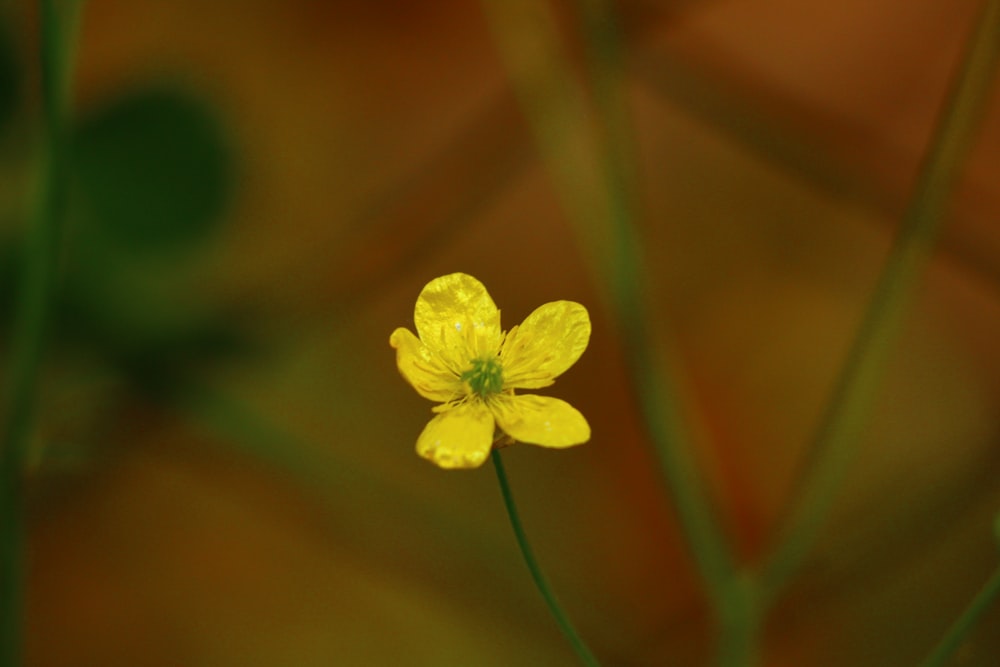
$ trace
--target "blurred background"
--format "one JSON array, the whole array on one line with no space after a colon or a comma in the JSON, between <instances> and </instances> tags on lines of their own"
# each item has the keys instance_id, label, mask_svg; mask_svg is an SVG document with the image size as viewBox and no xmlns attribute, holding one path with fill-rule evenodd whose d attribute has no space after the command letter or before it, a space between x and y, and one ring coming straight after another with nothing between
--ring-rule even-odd
<instances>
[{"instance_id":1,"label":"blurred background","mask_svg":"<svg viewBox=\"0 0 1000 667\"><path fill-rule=\"evenodd\" d=\"M543 302L571 298L588 306L595 327L589 350L550 390L585 413L594 429L590 443L561 453L517 445L504 455L527 530L564 606L605 666L701 665L710 657L708 611L646 438L602 287L542 167L480 5L460 1L88 0L84 6L76 66L73 191L30 479L26 662L33 667L353 665L488 666L577 664L535 591L517 550L492 471L447 472L417 457L412 449L432 407L399 378L387 337L396 326L412 326L413 303L426 281L452 271L470 272L486 284L510 328ZM640 154L643 241L660 341L678 354L685 403L715 504L742 559L760 558L790 494L816 421L883 260L978 2L926 0L623 0L617 4L627 39L627 88ZM995 95L936 258L894 356L871 426L820 544L769 620L764 648L767 665L908 665L922 658L996 565L991 523L1000 503L1000 95ZM17 250L31 197L38 108L35 9L22 2L3 4L0 64L0 297L7 341ZM1000 654L1000 610L993 610L963 649L957 664L995 665ZM557 3L568 41L578 40L573 3Z\"/></svg>"}]
</instances>

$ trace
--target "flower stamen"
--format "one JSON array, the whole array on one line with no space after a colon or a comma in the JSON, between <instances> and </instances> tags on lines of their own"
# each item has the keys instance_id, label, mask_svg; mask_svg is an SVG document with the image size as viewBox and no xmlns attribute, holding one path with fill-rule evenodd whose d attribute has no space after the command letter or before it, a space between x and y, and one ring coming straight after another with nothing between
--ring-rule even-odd
<instances>
[{"instance_id":1,"label":"flower stamen","mask_svg":"<svg viewBox=\"0 0 1000 667\"><path fill-rule=\"evenodd\" d=\"M503 377L502 368L498 359L494 357L485 358L472 360L472 367L461 374L460 379L467 383L471 391L481 398L486 398L503 390Z\"/></svg>"}]
</instances>

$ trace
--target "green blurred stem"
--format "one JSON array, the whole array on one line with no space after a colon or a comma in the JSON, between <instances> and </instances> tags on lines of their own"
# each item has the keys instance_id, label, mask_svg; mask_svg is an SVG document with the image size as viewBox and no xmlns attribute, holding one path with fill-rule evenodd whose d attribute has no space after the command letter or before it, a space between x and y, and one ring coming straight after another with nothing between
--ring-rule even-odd
<instances>
[{"instance_id":1,"label":"green blurred stem","mask_svg":"<svg viewBox=\"0 0 1000 667\"><path fill-rule=\"evenodd\" d=\"M67 202L68 148L66 119L71 46L77 20L76 3L56 0L41 0L40 5L40 61L43 122L40 136L38 197L25 238L11 341L7 401L0 454L0 667L14 667L21 662L24 527L23 478L35 417L38 376L57 264L57 247Z\"/></svg>"},{"instance_id":2,"label":"green blurred stem","mask_svg":"<svg viewBox=\"0 0 1000 667\"><path fill-rule=\"evenodd\" d=\"M740 572L710 504L701 473L693 458L693 442L685 428L673 379L674 374L649 332L650 318L644 306L642 270L643 262L636 233L635 156L633 132L623 87L623 43L614 11L607 0L579 0L588 77L593 88L599 151L607 196L613 248L608 264L615 306L625 339L631 374L636 384L639 403L683 529L707 589L718 628L716 663L723 667L747 667L757 663L763 611L755 579Z\"/></svg>"},{"instance_id":3,"label":"green blurred stem","mask_svg":"<svg viewBox=\"0 0 1000 667\"><path fill-rule=\"evenodd\" d=\"M760 635L766 612L766 608L760 596L756 577L745 575L731 580L724 602L716 611L719 621L719 635L716 659L716 664L720 667L751 667L758 664L760 659Z\"/></svg>"},{"instance_id":4,"label":"green blurred stem","mask_svg":"<svg viewBox=\"0 0 1000 667\"><path fill-rule=\"evenodd\" d=\"M612 252L606 262L613 298L637 395L664 477L667 482L689 545L718 612L728 604L736 574L729 548L711 508L700 473L693 459L693 444L684 426L677 392L671 380L674 374L649 332L650 321L643 294L643 259L635 229L638 216L635 209L634 141L627 101L622 88L623 54L621 35L614 11L605 0L579 0L588 76L595 100L599 158L608 205Z\"/></svg>"},{"instance_id":5,"label":"green blurred stem","mask_svg":"<svg viewBox=\"0 0 1000 667\"><path fill-rule=\"evenodd\" d=\"M632 173L632 142L627 109L618 83L620 54L616 27L600 4L585 5L587 42L598 109L597 119L560 45L559 32L549 4L523 0L483 0L483 4L500 51L562 205L584 240L584 247L607 280L609 303L617 319L636 394L684 531L715 604L722 605L734 574L728 547L717 526L685 431L669 365L650 332L650 318L645 306L641 252L633 226L635 217Z\"/></svg>"},{"instance_id":6,"label":"green blurred stem","mask_svg":"<svg viewBox=\"0 0 1000 667\"><path fill-rule=\"evenodd\" d=\"M582 663L590 667L598 667L599 663L579 636L565 613L559 604L550 586L535 557L529 541L523 528L507 477L499 450L494 449L491 456L510 522L523 557L535 584L558 625Z\"/></svg>"},{"instance_id":7,"label":"green blurred stem","mask_svg":"<svg viewBox=\"0 0 1000 667\"><path fill-rule=\"evenodd\" d=\"M902 225L824 413L810 455L810 465L802 479L798 499L782 529L778 543L763 569L766 592L771 597L793 576L812 547L830 511L842 481L860 446L862 432L877 394L878 387L909 304L928 261L946 213L947 205L976 133L994 78L1000 46L1000 0L988 0L984 5L961 67L952 85L929 150L920 171L914 194L902 221Z\"/></svg>"},{"instance_id":8,"label":"green blurred stem","mask_svg":"<svg viewBox=\"0 0 1000 667\"><path fill-rule=\"evenodd\" d=\"M997 600L1000 595L1000 568L998 568L972 601L951 627L929 656L921 663L919 667L943 667L948 664L949 660L984 614Z\"/></svg>"}]
</instances>

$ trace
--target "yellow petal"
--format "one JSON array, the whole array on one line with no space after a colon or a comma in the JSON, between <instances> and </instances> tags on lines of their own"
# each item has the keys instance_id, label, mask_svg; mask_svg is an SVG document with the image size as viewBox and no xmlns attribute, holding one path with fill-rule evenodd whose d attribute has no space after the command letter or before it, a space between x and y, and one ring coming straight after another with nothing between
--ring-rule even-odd
<instances>
[{"instance_id":1,"label":"yellow petal","mask_svg":"<svg viewBox=\"0 0 1000 667\"><path fill-rule=\"evenodd\" d=\"M590 438L591 433L589 425L581 413L565 401L551 397L531 395L504 395L493 398L490 403L499 428L516 440L521 442L555 448L562 448L584 443Z\"/></svg>"},{"instance_id":2,"label":"yellow petal","mask_svg":"<svg viewBox=\"0 0 1000 667\"><path fill-rule=\"evenodd\" d=\"M529 315L520 326L513 328L508 334L503 346L501 357L505 387L533 389L551 385L555 378L572 366L587 347L591 331L590 319L586 308L579 303L568 301L557 301L542 305Z\"/></svg>"},{"instance_id":3,"label":"yellow petal","mask_svg":"<svg viewBox=\"0 0 1000 667\"><path fill-rule=\"evenodd\" d=\"M419 455L431 461L442 468L478 468L487 458L491 449L495 427L494 419L490 411L482 402L474 400L440 413L427 424L417 441L417 451Z\"/></svg>"},{"instance_id":4,"label":"yellow petal","mask_svg":"<svg viewBox=\"0 0 1000 667\"><path fill-rule=\"evenodd\" d=\"M459 398L464 392L463 385L458 376L448 370L443 361L429 350L413 333L404 328L397 328L390 337L390 345L396 349L397 366L402 375L416 390L420 395L432 401L445 402Z\"/></svg>"},{"instance_id":5,"label":"yellow petal","mask_svg":"<svg viewBox=\"0 0 1000 667\"><path fill-rule=\"evenodd\" d=\"M453 273L433 280L425 286L418 298L415 308L414 319L418 335L423 343L433 352L442 357L457 375L468 369L471 360L497 354L501 343L500 313L483 284L471 276L461 273Z\"/></svg>"}]
</instances>

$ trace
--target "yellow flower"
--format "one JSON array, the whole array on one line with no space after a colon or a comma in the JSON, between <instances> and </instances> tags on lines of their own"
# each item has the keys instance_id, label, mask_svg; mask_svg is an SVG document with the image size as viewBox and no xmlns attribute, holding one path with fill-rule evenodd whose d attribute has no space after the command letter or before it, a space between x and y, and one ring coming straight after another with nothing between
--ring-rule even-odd
<instances>
[{"instance_id":1,"label":"yellow flower","mask_svg":"<svg viewBox=\"0 0 1000 667\"><path fill-rule=\"evenodd\" d=\"M397 352L397 365L404 378L425 398L442 403L433 409L437 414L424 429L417 441L417 453L443 468L472 468L480 466L490 453L497 430L517 441L559 449L587 442L591 429L582 414L563 400L537 395L515 395L515 389L535 389L549 386L578 359L588 345L591 329L587 308L572 301L557 301L542 305L507 333L501 330L500 313L483 284L468 274L455 273L434 279L424 287L417 300L413 317L418 337L404 327L394 330L389 343Z\"/></svg>"}]
</instances>

